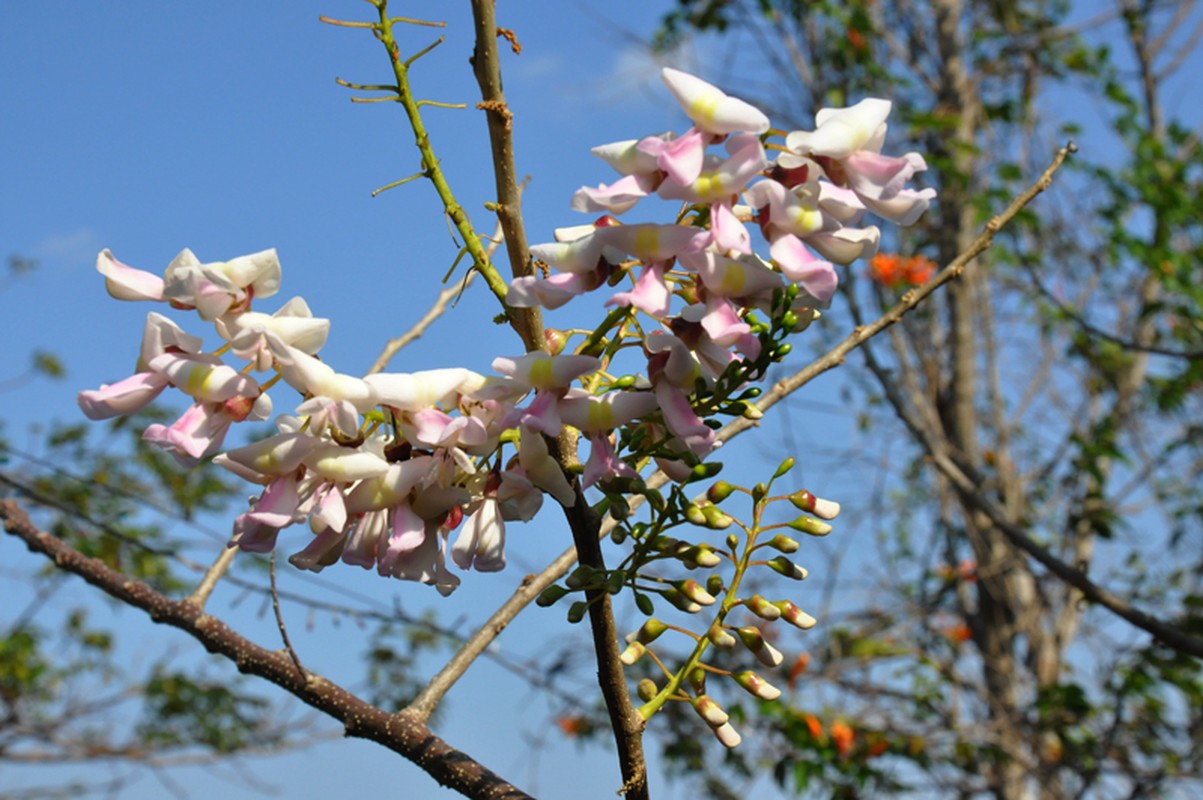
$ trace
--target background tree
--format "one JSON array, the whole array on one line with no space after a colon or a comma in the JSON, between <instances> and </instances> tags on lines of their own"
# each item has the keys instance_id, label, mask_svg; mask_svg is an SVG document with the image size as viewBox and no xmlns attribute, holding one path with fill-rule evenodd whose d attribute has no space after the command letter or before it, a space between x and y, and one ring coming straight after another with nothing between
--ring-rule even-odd
<instances>
[{"instance_id":1,"label":"background tree","mask_svg":"<svg viewBox=\"0 0 1203 800\"><path fill-rule=\"evenodd\" d=\"M882 548L877 587L863 586L853 612L841 577L831 610L845 606L843 623L823 630L799 670L793 708L777 705L765 748L782 785L849 796L913 788L928 796L1063 797L1152 796L1199 784L1200 654L1176 646L1174 631L1200 633L1200 323L1200 120L1169 115L1165 98L1198 44L1203 21L1197 2L1118 2L1108 7L1054 2L683 2L666 18L659 45L672 46L689 32L718 32L741 57L749 82L772 75L761 101L781 114L805 121L818 107L846 105L866 95L891 97L909 124L891 129L893 139L926 154L939 207L842 287L852 325L863 324L960 252L1021 176L1065 135L1082 138L1073 174L931 304L890 330L888 341L867 343L845 391L866 434L829 463L887 471L861 503ZM1136 607L1157 623L1152 637L1118 623L1112 612ZM1107 611L1076 577L1115 593ZM755 767L738 756L727 764L745 776ZM890 454L871 467L865 449Z\"/></svg>"}]
</instances>

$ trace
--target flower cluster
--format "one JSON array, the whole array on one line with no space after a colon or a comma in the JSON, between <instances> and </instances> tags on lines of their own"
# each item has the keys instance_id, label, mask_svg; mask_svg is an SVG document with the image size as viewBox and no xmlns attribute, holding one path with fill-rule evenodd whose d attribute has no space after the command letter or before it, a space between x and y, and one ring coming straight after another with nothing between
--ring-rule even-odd
<instances>
[{"instance_id":1,"label":"flower cluster","mask_svg":"<svg viewBox=\"0 0 1203 800\"><path fill-rule=\"evenodd\" d=\"M547 439L573 427L590 443L579 488L637 486L639 471L653 460L675 480L687 480L717 445L710 413L735 408L729 397L787 350L775 345L757 311L800 331L832 297L838 281L833 265L876 252L879 230L857 226L868 212L907 225L925 209L933 192L905 189L906 181L925 165L917 153L894 159L880 155L889 103L875 100L819 114L817 131L790 133L766 155L770 121L755 108L686 73L664 70L664 80L694 125L681 135L663 134L602 146L594 151L623 176L612 185L581 189L572 200L576 210L605 214L593 224L557 232L557 241L531 248L547 273L514 280L508 291L509 306L555 308L602 285L628 284L607 300L616 310L571 353L566 335L548 331L552 352L495 359L491 377L460 368L355 376L339 373L317 357L330 329L297 297L269 316L251 308L280 289L280 264L273 250L205 264L186 249L159 276L121 264L106 249L97 260L110 295L121 300L155 301L198 312L224 342L214 353L161 314L148 316L135 375L78 397L85 415L97 420L138 410L170 386L187 394L193 403L173 425L151 425L143 437L189 466L214 455L215 462L263 488L236 522L230 544L252 552L270 552L283 528L304 523L313 535L289 561L314 572L341 560L389 576L426 583L447 594L460 583L446 563L487 572L504 568L505 522L532 519L548 494L565 507L576 503L578 490L550 454ZM269 419L273 408L267 390L281 381L300 394L300 403L276 419L277 435L221 453L226 433L234 422ZM651 195L682 203L674 222L622 224L615 218ZM610 363L621 352L638 352L643 358L630 375L615 377ZM754 254L749 224L769 241L770 260ZM240 368L224 363L226 355L242 360ZM654 320L645 328L635 311Z\"/></svg>"}]
</instances>

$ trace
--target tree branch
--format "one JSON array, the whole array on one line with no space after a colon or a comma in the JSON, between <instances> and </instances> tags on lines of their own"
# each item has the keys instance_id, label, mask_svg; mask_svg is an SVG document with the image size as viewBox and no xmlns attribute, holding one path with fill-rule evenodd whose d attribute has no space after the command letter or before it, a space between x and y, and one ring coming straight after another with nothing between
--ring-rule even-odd
<instances>
[{"instance_id":1,"label":"tree branch","mask_svg":"<svg viewBox=\"0 0 1203 800\"><path fill-rule=\"evenodd\" d=\"M531 797L467 755L440 739L413 713L388 714L338 685L310 672L301 678L291 658L284 652L272 651L255 644L191 602L176 601L84 554L37 528L14 500L0 501L0 517L4 517L6 532L24 541L29 550L49 557L59 569L76 574L116 599L146 612L153 621L181 629L199 641L206 649L232 660L241 672L261 677L283 688L311 706L344 723L346 735L372 740L414 762L441 784L468 797L492 800Z\"/></svg>"}]
</instances>

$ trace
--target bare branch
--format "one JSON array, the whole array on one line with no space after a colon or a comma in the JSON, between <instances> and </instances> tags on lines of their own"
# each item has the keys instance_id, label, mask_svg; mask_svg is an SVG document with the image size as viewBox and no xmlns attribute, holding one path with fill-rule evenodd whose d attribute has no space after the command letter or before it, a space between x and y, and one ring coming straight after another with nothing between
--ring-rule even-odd
<instances>
[{"instance_id":1,"label":"bare branch","mask_svg":"<svg viewBox=\"0 0 1203 800\"><path fill-rule=\"evenodd\" d=\"M30 550L49 557L59 569L73 573L115 598L146 613L153 621L179 628L198 640L206 649L234 661L241 672L257 675L283 688L311 706L342 722L347 735L372 740L414 762L441 784L472 798L512 800L531 797L435 735L414 713L387 714L346 689L311 672L301 679L287 654L260 647L187 600L178 602L82 553L33 525L15 501L0 500L0 513L8 533L22 540Z\"/></svg>"}]
</instances>

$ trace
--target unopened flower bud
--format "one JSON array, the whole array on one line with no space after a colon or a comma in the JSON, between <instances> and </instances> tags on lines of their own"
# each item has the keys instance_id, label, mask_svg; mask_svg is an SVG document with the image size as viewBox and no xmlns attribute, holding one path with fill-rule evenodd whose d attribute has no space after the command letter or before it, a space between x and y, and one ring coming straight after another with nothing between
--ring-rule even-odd
<instances>
[{"instance_id":1,"label":"unopened flower bud","mask_svg":"<svg viewBox=\"0 0 1203 800\"><path fill-rule=\"evenodd\" d=\"M778 556L766 562L769 567L780 574L786 577L797 580L803 580L809 575L805 568L795 564L784 556Z\"/></svg>"},{"instance_id":2,"label":"unopened flower bud","mask_svg":"<svg viewBox=\"0 0 1203 800\"><path fill-rule=\"evenodd\" d=\"M789 523L788 527L794 530L816 536L823 536L827 534L832 530L832 526L815 518L807 516L800 516Z\"/></svg>"},{"instance_id":3,"label":"unopened flower bud","mask_svg":"<svg viewBox=\"0 0 1203 800\"><path fill-rule=\"evenodd\" d=\"M738 732L728 722L716 728L711 728L719 742L729 749L733 749L739 745L742 740Z\"/></svg>"},{"instance_id":4,"label":"unopened flower bud","mask_svg":"<svg viewBox=\"0 0 1203 800\"><path fill-rule=\"evenodd\" d=\"M710 546L704 544L691 547L682 554L682 558L696 567L698 566L707 568L711 568L719 565L723 561L714 551Z\"/></svg>"},{"instance_id":5,"label":"unopened flower bud","mask_svg":"<svg viewBox=\"0 0 1203 800\"><path fill-rule=\"evenodd\" d=\"M685 518L691 523L698 526L706 526L706 519L701 506L692 503L685 508Z\"/></svg>"},{"instance_id":6,"label":"unopened flower bud","mask_svg":"<svg viewBox=\"0 0 1203 800\"><path fill-rule=\"evenodd\" d=\"M706 462L698 465L692 468L690 475L685 482L688 483L699 480L703 480L714 477L722 470L723 466L721 462Z\"/></svg>"},{"instance_id":7,"label":"unopened flower bud","mask_svg":"<svg viewBox=\"0 0 1203 800\"><path fill-rule=\"evenodd\" d=\"M701 605L709 606L716 602L716 598L708 592L696 580L690 579L677 582L674 585L682 594L690 600Z\"/></svg>"},{"instance_id":8,"label":"unopened flower bud","mask_svg":"<svg viewBox=\"0 0 1203 800\"><path fill-rule=\"evenodd\" d=\"M605 584L606 591L611 595L615 595L621 592L625 584L626 573L621 570L614 570L607 578Z\"/></svg>"},{"instance_id":9,"label":"unopened flower bud","mask_svg":"<svg viewBox=\"0 0 1203 800\"><path fill-rule=\"evenodd\" d=\"M688 672L686 677L690 687L697 696L701 696L707 694L705 686L707 673L701 666L696 666Z\"/></svg>"},{"instance_id":10,"label":"unopened flower bud","mask_svg":"<svg viewBox=\"0 0 1203 800\"><path fill-rule=\"evenodd\" d=\"M660 593L666 600L679 609L687 613L696 613L701 610L701 605L691 600L676 588L670 588Z\"/></svg>"},{"instance_id":11,"label":"unopened flower bud","mask_svg":"<svg viewBox=\"0 0 1203 800\"><path fill-rule=\"evenodd\" d=\"M836 502L819 498L806 490L800 490L789 497L790 502L798 509L813 514L822 519L830 520L839 515L840 505Z\"/></svg>"},{"instance_id":12,"label":"unopened flower bud","mask_svg":"<svg viewBox=\"0 0 1203 800\"><path fill-rule=\"evenodd\" d=\"M635 385L637 378L635 375L627 375L619 377L613 384L613 387L617 389L626 389Z\"/></svg>"},{"instance_id":13,"label":"unopened flower bud","mask_svg":"<svg viewBox=\"0 0 1203 800\"><path fill-rule=\"evenodd\" d=\"M716 506L707 506L702 509L705 520L705 526L712 529L719 530L723 530L729 527L733 522L733 518L724 512Z\"/></svg>"},{"instance_id":14,"label":"unopened flower bud","mask_svg":"<svg viewBox=\"0 0 1203 800\"><path fill-rule=\"evenodd\" d=\"M744 602L745 607L754 614L766 620L771 621L778 619L782 616L782 610L758 594L745 599Z\"/></svg>"},{"instance_id":15,"label":"unopened flower bud","mask_svg":"<svg viewBox=\"0 0 1203 800\"><path fill-rule=\"evenodd\" d=\"M541 607L548 607L552 605L569 593L569 589L553 584L542 591L536 599L536 604Z\"/></svg>"},{"instance_id":16,"label":"unopened flower bud","mask_svg":"<svg viewBox=\"0 0 1203 800\"><path fill-rule=\"evenodd\" d=\"M595 572L594 568L582 565L576 568L567 578L565 582L569 589L578 590L590 583Z\"/></svg>"},{"instance_id":17,"label":"unopened flower bud","mask_svg":"<svg viewBox=\"0 0 1203 800\"><path fill-rule=\"evenodd\" d=\"M766 544L771 547L783 553L795 553L799 548L799 543L795 540L783 534L778 534Z\"/></svg>"},{"instance_id":18,"label":"unopened flower bud","mask_svg":"<svg viewBox=\"0 0 1203 800\"><path fill-rule=\"evenodd\" d=\"M748 650L752 652L761 663L769 667L777 667L783 662L783 655L766 641L758 628L750 626L737 629L738 636Z\"/></svg>"},{"instance_id":19,"label":"unopened flower bud","mask_svg":"<svg viewBox=\"0 0 1203 800\"><path fill-rule=\"evenodd\" d=\"M719 625L713 625L707 632L707 637L714 646L720 649L729 650L735 647L737 643L736 638Z\"/></svg>"},{"instance_id":20,"label":"unopened flower bud","mask_svg":"<svg viewBox=\"0 0 1203 800\"><path fill-rule=\"evenodd\" d=\"M644 614L650 616L654 613L654 604L650 596L646 594L637 594L635 602L638 609Z\"/></svg>"},{"instance_id":21,"label":"unopened flower bud","mask_svg":"<svg viewBox=\"0 0 1203 800\"><path fill-rule=\"evenodd\" d=\"M707 695L703 695L692 700L692 704L696 712L713 728L717 728L727 723L729 719L729 715L723 710L721 706Z\"/></svg>"},{"instance_id":22,"label":"unopened flower bud","mask_svg":"<svg viewBox=\"0 0 1203 800\"><path fill-rule=\"evenodd\" d=\"M753 487L752 494L753 501L759 503L767 495L768 489L767 484L760 482Z\"/></svg>"},{"instance_id":23,"label":"unopened flower bud","mask_svg":"<svg viewBox=\"0 0 1203 800\"><path fill-rule=\"evenodd\" d=\"M621 653L619 658L620 662L627 666L635 664L646 652L646 647L641 643L637 641L630 643L625 650Z\"/></svg>"},{"instance_id":24,"label":"unopened flower bud","mask_svg":"<svg viewBox=\"0 0 1203 800\"><path fill-rule=\"evenodd\" d=\"M707 491L707 498L713 503L720 503L726 499L734 492L736 487L725 481L720 480L713 484Z\"/></svg>"},{"instance_id":25,"label":"unopened flower bud","mask_svg":"<svg viewBox=\"0 0 1203 800\"><path fill-rule=\"evenodd\" d=\"M781 477L788 473L793 467L795 463L795 459L792 457L788 457L783 460L775 472L773 477L776 479Z\"/></svg>"},{"instance_id":26,"label":"unopened flower bud","mask_svg":"<svg viewBox=\"0 0 1203 800\"><path fill-rule=\"evenodd\" d=\"M637 683L637 695L643 702L648 702L654 698L658 692L657 686L653 680L644 678Z\"/></svg>"},{"instance_id":27,"label":"unopened flower bud","mask_svg":"<svg viewBox=\"0 0 1203 800\"><path fill-rule=\"evenodd\" d=\"M548 353L553 356L561 354L567 345L569 338L568 334L563 331L556 329L549 328L544 330L544 337Z\"/></svg>"},{"instance_id":28,"label":"unopened flower bud","mask_svg":"<svg viewBox=\"0 0 1203 800\"><path fill-rule=\"evenodd\" d=\"M637 641L643 644L647 644L655 640L667 630L668 626L661 621L655 618L649 618L639 630L627 636L626 639L628 642Z\"/></svg>"},{"instance_id":29,"label":"unopened flower bud","mask_svg":"<svg viewBox=\"0 0 1203 800\"><path fill-rule=\"evenodd\" d=\"M801 629L806 630L812 628L817 624L817 620L812 616L804 612L791 602L786 600L772 604L781 611L781 617L791 624Z\"/></svg>"},{"instance_id":30,"label":"unopened flower bud","mask_svg":"<svg viewBox=\"0 0 1203 800\"><path fill-rule=\"evenodd\" d=\"M773 356L776 359L783 358L792 352L792 343L785 342L777 346L774 351Z\"/></svg>"},{"instance_id":31,"label":"unopened flower bud","mask_svg":"<svg viewBox=\"0 0 1203 800\"><path fill-rule=\"evenodd\" d=\"M710 594L716 596L724 590L725 586L723 578L717 574L713 574L707 578L706 589Z\"/></svg>"},{"instance_id":32,"label":"unopened flower bud","mask_svg":"<svg viewBox=\"0 0 1203 800\"><path fill-rule=\"evenodd\" d=\"M652 544L653 549L662 552L669 552L675 548L679 540L666 535L659 535Z\"/></svg>"},{"instance_id":33,"label":"unopened flower bud","mask_svg":"<svg viewBox=\"0 0 1203 800\"><path fill-rule=\"evenodd\" d=\"M767 682L753 671L745 670L732 675L733 679L743 688L758 698L769 701L774 701L781 695L781 691Z\"/></svg>"},{"instance_id":34,"label":"unopened flower bud","mask_svg":"<svg viewBox=\"0 0 1203 800\"><path fill-rule=\"evenodd\" d=\"M761 419L765 416L763 412L757 405L750 403L746 403L742 415L743 418L754 421Z\"/></svg>"},{"instance_id":35,"label":"unopened flower bud","mask_svg":"<svg viewBox=\"0 0 1203 800\"><path fill-rule=\"evenodd\" d=\"M587 604L583 601L575 601L569 608L567 615L567 621L573 624L579 623L584 618L587 608Z\"/></svg>"}]
</instances>

